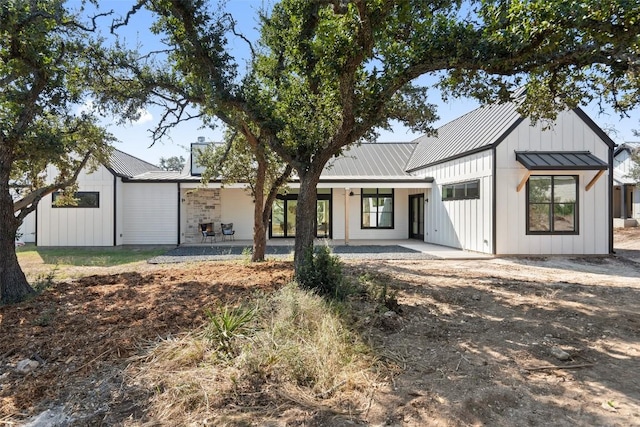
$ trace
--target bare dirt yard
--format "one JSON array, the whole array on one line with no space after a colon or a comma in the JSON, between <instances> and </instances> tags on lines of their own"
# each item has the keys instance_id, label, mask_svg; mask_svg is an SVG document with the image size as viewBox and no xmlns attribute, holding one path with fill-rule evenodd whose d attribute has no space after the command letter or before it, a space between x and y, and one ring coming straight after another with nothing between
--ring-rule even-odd
<instances>
[{"instance_id":1,"label":"bare dirt yard","mask_svg":"<svg viewBox=\"0 0 640 427\"><path fill-rule=\"evenodd\" d=\"M373 274L398 291L399 315L355 321L353 326L387 368L360 409L351 413L333 413L322 406L291 399L279 402L268 419L255 416L239 425L549 426L640 426L640 229L616 231L617 255L610 257L509 258L488 260L370 261L348 261L346 271L349 275ZM208 262L154 266L144 263L118 268L91 269L86 277L61 281L29 302L0 308L0 425L118 425L143 426L158 425L148 407L150 391L132 382L127 374L129 365L152 341L200 327L205 319L203 308L246 298L256 291L270 292L291 280L291 263L273 261L253 266L240 262ZM213 412L208 425L225 424L219 414Z\"/></svg>"}]
</instances>

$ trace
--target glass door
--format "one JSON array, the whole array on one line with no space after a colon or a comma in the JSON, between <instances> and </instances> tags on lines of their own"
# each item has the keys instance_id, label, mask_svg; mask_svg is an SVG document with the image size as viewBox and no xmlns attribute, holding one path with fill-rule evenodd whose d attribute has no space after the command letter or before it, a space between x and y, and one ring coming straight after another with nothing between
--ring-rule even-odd
<instances>
[{"instance_id":1,"label":"glass door","mask_svg":"<svg viewBox=\"0 0 640 427\"><path fill-rule=\"evenodd\" d=\"M286 212L286 224L285 237L295 237L296 231L296 216L297 200L285 200Z\"/></svg>"},{"instance_id":2,"label":"glass door","mask_svg":"<svg viewBox=\"0 0 640 427\"><path fill-rule=\"evenodd\" d=\"M409 195L409 203L410 207L409 212L410 217L409 220L410 227L409 234L409 238L424 240L424 194Z\"/></svg>"},{"instance_id":3,"label":"glass door","mask_svg":"<svg viewBox=\"0 0 640 427\"><path fill-rule=\"evenodd\" d=\"M273 204L272 208L271 221L271 237L285 237L286 226L285 209L285 204L286 200L276 199Z\"/></svg>"},{"instance_id":4,"label":"glass door","mask_svg":"<svg viewBox=\"0 0 640 427\"><path fill-rule=\"evenodd\" d=\"M330 238L330 199L317 199L316 224L316 237L321 238Z\"/></svg>"},{"instance_id":5,"label":"glass door","mask_svg":"<svg viewBox=\"0 0 640 427\"><path fill-rule=\"evenodd\" d=\"M296 210L298 201L296 193L290 193L286 195L278 195L273 204L272 209L269 233L269 238L288 238L295 237L296 233ZM317 197L316 214L315 222L316 236L320 238L331 238L331 189L319 189Z\"/></svg>"}]
</instances>

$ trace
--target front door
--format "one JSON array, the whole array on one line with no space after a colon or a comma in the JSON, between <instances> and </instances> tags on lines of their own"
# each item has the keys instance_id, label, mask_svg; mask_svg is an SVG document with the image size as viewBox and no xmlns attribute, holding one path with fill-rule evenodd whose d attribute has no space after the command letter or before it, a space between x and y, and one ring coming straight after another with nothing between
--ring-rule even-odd
<instances>
[{"instance_id":1,"label":"front door","mask_svg":"<svg viewBox=\"0 0 640 427\"><path fill-rule=\"evenodd\" d=\"M409 238L424 240L424 194L409 195L409 207L410 205L409 214Z\"/></svg>"}]
</instances>

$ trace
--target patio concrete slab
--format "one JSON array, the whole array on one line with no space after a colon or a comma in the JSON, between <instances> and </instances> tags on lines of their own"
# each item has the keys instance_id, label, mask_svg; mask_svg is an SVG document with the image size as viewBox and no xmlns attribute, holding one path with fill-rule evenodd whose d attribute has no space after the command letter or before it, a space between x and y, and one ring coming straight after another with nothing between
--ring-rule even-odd
<instances>
[{"instance_id":1,"label":"patio concrete slab","mask_svg":"<svg viewBox=\"0 0 640 427\"><path fill-rule=\"evenodd\" d=\"M352 240L348 242L338 239L333 240L319 239L314 244L319 245L326 244L331 247L334 253L341 257L350 259L362 257L380 259L492 259L492 255L474 252L422 242L417 240ZM236 240L234 241L221 241L210 243L184 244L167 254L169 256L196 256L226 258L242 255L246 248L252 248L252 240ZM267 242L267 256L272 255L284 256L293 254L294 239L272 239Z\"/></svg>"}]
</instances>

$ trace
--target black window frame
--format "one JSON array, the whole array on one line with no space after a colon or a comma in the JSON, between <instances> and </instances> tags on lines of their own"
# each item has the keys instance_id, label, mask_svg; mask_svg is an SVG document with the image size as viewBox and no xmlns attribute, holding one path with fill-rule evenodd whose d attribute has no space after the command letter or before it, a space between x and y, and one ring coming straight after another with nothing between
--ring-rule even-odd
<instances>
[{"instance_id":1,"label":"black window frame","mask_svg":"<svg viewBox=\"0 0 640 427\"><path fill-rule=\"evenodd\" d=\"M361 229L395 229L395 210L396 206L395 201L395 190L392 188L368 188L360 190L360 223ZM364 223L365 212L364 211L364 199L374 198L378 199L383 198L391 198L392 209L391 210L391 226L379 226L378 215L374 215L376 223L376 226L366 226ZM380 190L390 190L390 193L381 193ZM365 190L368 191L375 190L375 193L369 193L365 194Z\"/></svg>"},{"instance_id":2,"label":"black window frame","mask_svg":"<svg viewBox=\"0 0 640 427\"><path fill-rule=\"evenodd\" d=\"M55 208L100 208L100 191L79 191L74 193L73 197L78 200L78 205L63 205L59 206L55 204L57 197L62 193L57 191L52 193L52 207ZM83 196L90 195L88 194L95 195L96 204L92 205L83 204L83 200L89 200Z\"/></svg>"},{"instance_id":3,"label":"black window frame","mask_svg":"<svg viewBox=\"0 0 640 427\"><path fill-rule=\"evenodd\" d=\"M442 185L442 201L467 200L480 199L480 179L471 180ZM469 188L470 184L475 184L475 188L477 188L477 193L469 195ZM459 194L461 190L463 194Z\"/></svg>"},{"instance_id":4,"label":"black window frame","mask_svg":"<svg viewBox=\"0 0 640 427\"><path fill-rule=\"evenodd\" d=\"M548 174L546 175L531 175L527 181L526 188L526 235L579 235L579 175L562 175L564 174L552 175ZM531 207L530 194L530 182L531 178L551 178L551 190L549 214L549 230L531 230L530 205ZM575 178L575 200L573 201L574 221L574 230L570 231L558 231L554 230L554 223L553 214L555 211L555 206L561 204L565 205L569 203L563 201L558 203L555 199L555 178L568 178L566 177ZM547 204L545 203L534 203L537 204Z\"/></svg>"}]
</instances>

